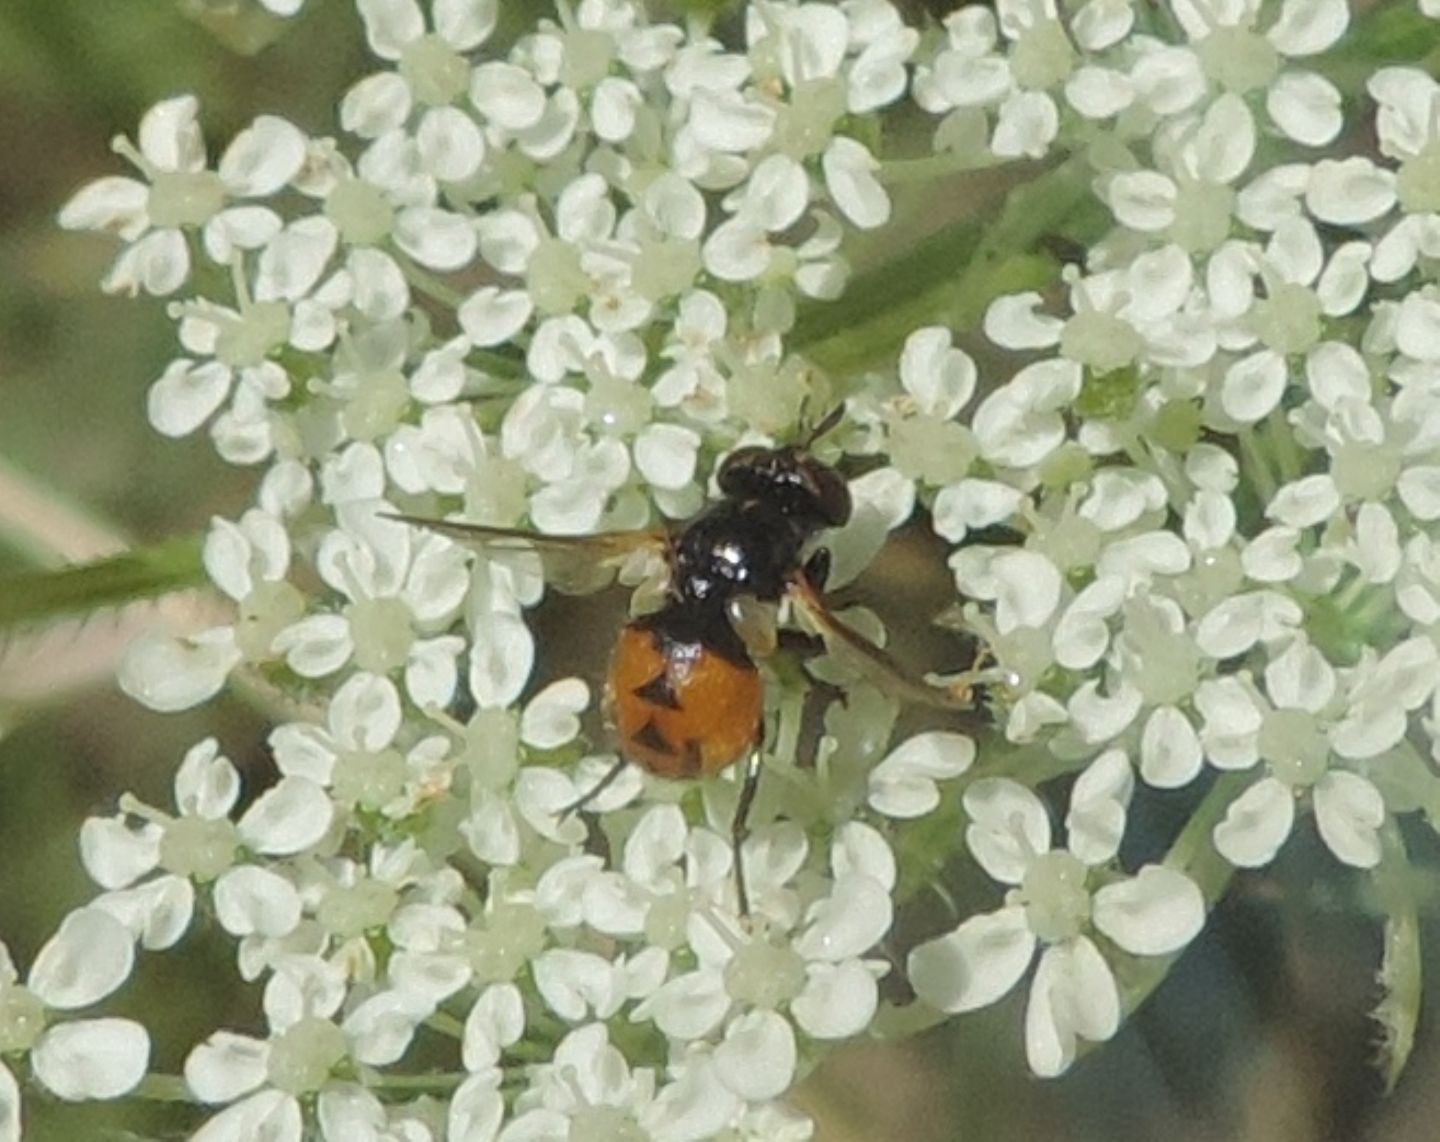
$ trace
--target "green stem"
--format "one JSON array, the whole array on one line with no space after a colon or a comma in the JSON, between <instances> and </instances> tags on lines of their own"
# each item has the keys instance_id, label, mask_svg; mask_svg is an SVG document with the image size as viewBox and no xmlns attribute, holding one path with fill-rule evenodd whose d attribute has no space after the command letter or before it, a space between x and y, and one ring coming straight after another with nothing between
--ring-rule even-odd
<instances>
[{"instance_id":1,"label":"green stem","mask_svg":"<svg viewBox=\"0 0 1440 1142\"><path fill-rule=\"evenodd\" d=\"M1245 475L1256 492L1257 499L1263 504L1268 504L1279 488L1255 431L1252 427L1244 427L1237 433L1241 454L1241 461Z\"/></svg>"},{"instance_id":2,"label":"green stem","mask_svg":"<svg viewBox=\"0 0 1440 1142\"><path fill-rule=\"evenodd\" d=\"M448 1093L459 1087L467 1076L453 1073L402 1075L372 1072L367 1074L365 1081L365 1088L374 1091L405 1092L419 1092L443 1094Z\"/></svg>"},{"instance_id":3,"label":"green stem","mask_svg":"<svg viewBox=\"0 0 1440 1142\"><path fill-rule=\"evenodd\" d=\"M791 338L792 346L827 370L841 374L859 372L893 356L911 329L927 324L945 324L958 329L977 328L990 301L1003 294L1045 287L1054 281L1058 265L1051 255L1035 252L1046 237L1072 232L1090 193L1085 163L1073 157L1023 183L1015 183L1004 189L1004 205L996 212L985 211L983 204L969 203L970 217L935 232L873 271L855 278L839 301L803 307Z\"/></svg>"},{"instance_id":4,"label":"green stem","mask_svg":"<svg viewBox=\"0 0 1440 1142\"><path fill-rule=\"evenodd\" d=\"M1278 409L1271 413L1266 423L1266 434L1270 453L1274 458L1281 480L1288 483L1297 479L1302 475L1306 457L1304 452L1300 449L1293 429L1286 420L1284 413Z\"/></svg>"},{"instance_id":5,"label":"green stem","mask_svg":"<svg viewBox=\"0 0 1440 1142\"><path fill-rule=\"evenodd\" d=\"M451 1038L463 1041L465 1032L464 1025L461 1021L442 1011L436 1011L425 1022L428 1027Z\"/></svg>"},{"instance_id":6,"label":"green stem","mask_svg":"<svg viewBox=\"0 0 1440 1142\"><path fill-rule=\"evenodd\" d=\"M1211 834L1237 796L1251 783L1250 774L1228 773L1219 777L1201 801L1172 845L1163 862L1166 866L1184 873L1200 888L1209 911L1218 902L1234 875L1236 869L1215 850ZM1122 1006L1127 1014L1136 1010L1165 978L1181 952L1166 956L1138 957L1131 961L1121 983Z\"/></svg>"},{"instance_id":7,"label":"green stem","mask_svg":"<svg viewBox=\"0 0 1440 1142\"><path fill-rule=\"evenodd\" d=\"M148 1101L198 1103L181 1076L155 1073L146 1075L131 1094L135 1097Z\"/></svg>"},{"instance_id":8,"label":"green stem","mask_svg":"<svg viewBox=\"0 0 1440 1142\"><path fill-rule=\"evenodd\" d=\"M406 281L417 291L452 310L457 310L469 295L456 288L439 276L421 267L411 259L396 250L391 250L392 255L401 268Z\"/></svg>"},{"instance_id":9,"label":"green stem","mask_svg":"<svg viewBox=\"0 0 1440 1142\"><path fill-rule=\"evenodd\" d=\"M981 169L992 169L1000 160L992 160L988 163L978 164L972 155L961 156L953 152L947 151L918 158L906 159L888 159L883 161L879 173L880 181L888 185L903 185L924 182Z\"/></svg>"}]
</instances>

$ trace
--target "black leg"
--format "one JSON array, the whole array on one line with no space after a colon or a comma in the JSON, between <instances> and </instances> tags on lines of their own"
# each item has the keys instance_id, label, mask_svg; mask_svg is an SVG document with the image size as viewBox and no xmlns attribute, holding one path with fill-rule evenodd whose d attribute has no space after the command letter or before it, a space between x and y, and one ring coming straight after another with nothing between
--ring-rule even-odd
<instances>
[{"instance_id":1,"label":"black leg","mask_svg":"<svg viewBox=\"0 0 1440 1142\"><path fill-rule=\"evenodd\" d=\"M731 834L739 916L743 919L749 917L749 901L744 874L742 849L749 832L748 821L758 787L761 765L761 753L756 748L750 755L732 823Z\"/></svg>"},{"instance_id":2,"label":"black leg","mask_svg":"<svg viewBox=\"0 0 1440 1142\"><path fill-rule=\"evenodd\" d=\"M562 820L581 811L613 783L628 766L629 762L623 758L618 758L616 762L608 772L590 789L574 802L563 809L558 815Z\"/></svg>"},{"instance_id":3,"label":"black leg","mask_svg":"<svg viewBox=\"0 0 1440 1142\"><path fill-rule=\"evenodd\" d=\"M808 558L802 570L803 576L812 586L816 592L823 591L831 568L831 553L827 547L818 547Z\"/></svg>"}]
</instances>

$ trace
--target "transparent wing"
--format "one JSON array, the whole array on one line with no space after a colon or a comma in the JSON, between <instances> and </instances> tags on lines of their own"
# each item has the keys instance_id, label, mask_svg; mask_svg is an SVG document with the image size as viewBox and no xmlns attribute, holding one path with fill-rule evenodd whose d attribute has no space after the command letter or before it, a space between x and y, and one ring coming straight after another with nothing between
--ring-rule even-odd
<instances>
[{"instance_id":1,"label":"transparent wing","mask_svg":"<svg viewBox=\"0 0 1440 1142\"><path fill-rule=\"evenodd\" d=\"M878 687L903 701L942 709L971 710L978 705L974 686L983 680L977 672L970 671L943 685L930 682L910 672L883 648L836 616L811 582L801 572L789 581L788 596L830 647L841 646L851 652Z\"/></svg>"},{"instance_id":2,"label":"transparent wing","mask_svg":"<svg viewBox=\"0 0 1440 1142\"><path fill-rule=\"evenodd\" d=\"M537 555L543 565L545 582L567 594L586 594L610 585L623 572L625 581L637 581L645 577L649 564L668 560L672 537L664 529L605 532L586 535L549 535L518 529L492 527L442 519L387 512L390 518L439 533L457 542L485 552L492 559L508 553Z\"/></svg>"}]
</instances>

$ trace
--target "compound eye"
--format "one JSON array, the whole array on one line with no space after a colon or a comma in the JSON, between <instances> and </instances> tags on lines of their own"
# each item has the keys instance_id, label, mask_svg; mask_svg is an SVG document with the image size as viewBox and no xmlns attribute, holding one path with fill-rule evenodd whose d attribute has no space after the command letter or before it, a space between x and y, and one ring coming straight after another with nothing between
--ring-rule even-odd
<instances>
[{"instance_id":1,"label":"compound eye","mask_svg":"<svg viewBox=\"0 0 1440 1142\"><path fill-rule=\"evenodd\" d=\"M836 470L818 462L811 462L807 467L807 473L812 484L816 508L821 518L828 527L842 527L851 518L852 502L847 482Z\"/></svg>"}]
</instances>

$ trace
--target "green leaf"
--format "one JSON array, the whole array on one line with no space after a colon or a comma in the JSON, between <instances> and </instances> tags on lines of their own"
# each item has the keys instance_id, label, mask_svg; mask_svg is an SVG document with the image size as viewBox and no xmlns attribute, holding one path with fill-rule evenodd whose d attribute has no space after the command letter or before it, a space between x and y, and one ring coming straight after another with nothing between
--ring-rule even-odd
<instances>
[{"instance_id":1,"label":"green leaf","mask_svg":"<svg viewBox=\"0 0 1440 1142\"><path fill-rule=\"evenodd\" d=\"M1390 819L1381 831L1382 859L1374 874L1375 886L1386 916L1383 944L1383 962L1377 978L1384 994L1371 1014L1382 1030L1377 1063L1387 1094L1394 1089L1413 1048L1422 995L1422 967L1418 912L1413 871L1397 824Z\"/></svg>"},{"instance_id":2,"label":"green leaf","mask_svg":"<svg viewBox=\"0 0 1440 1142\"><path fill-rule=\"evenodd\" d=\"M0 630L84 615L203 585L206 580L198 537L171 540L88 563L47 571L34 571L0 576Z\"/></svg>"}]
</instances>

